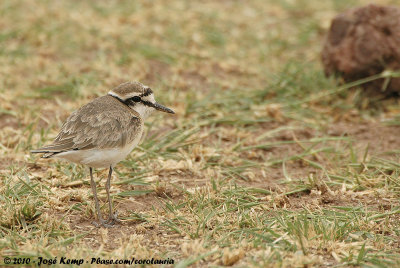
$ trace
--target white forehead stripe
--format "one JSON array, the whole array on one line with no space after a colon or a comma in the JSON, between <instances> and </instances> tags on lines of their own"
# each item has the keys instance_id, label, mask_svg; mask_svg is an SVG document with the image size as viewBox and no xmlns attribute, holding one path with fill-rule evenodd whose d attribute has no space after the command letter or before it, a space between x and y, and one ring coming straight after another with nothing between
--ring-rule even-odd
<instances>
[{"instance_id":1,"label":"white forehead stripe","mask_svg":"<svg viewBox=\"0 0 400 268\"><path fill-rule=\"evenodd\" d=\"M109 91L108 94L109 95L113 96L114 97L120 98L120 96L113 91Z\"/></svg>"},{"instance_id":2,"label":"white forehead stripe","mask_svg":"<svg viewBox=\"0 0 400 268\"><path fill-rule=\"evenodd\" d=\"M127 94L126 94L122 96L111 90L111 91L108 92L108 96L109 95L125 100L131 98L135 96L139 96L142 94L138 92L134 92Z\"/></svg>"}]
</instances>

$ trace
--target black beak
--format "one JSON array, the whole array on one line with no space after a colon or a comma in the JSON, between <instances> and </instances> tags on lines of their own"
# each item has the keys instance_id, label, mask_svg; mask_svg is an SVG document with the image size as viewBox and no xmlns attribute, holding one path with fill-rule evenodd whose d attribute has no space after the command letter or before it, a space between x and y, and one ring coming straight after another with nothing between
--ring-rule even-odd
<instances>
[{"instance_id":1,"label":"black beak","mask_svg":"<svg viewBox=\"0 0 400 268\"><path fill-rule=\"evenodd\" d=\"M160 111L166 112L169 113L174 114L176 113L172 110L158 103L153 103L152 107L153 106L156 109Z\"/></svg>"}]
</instances>

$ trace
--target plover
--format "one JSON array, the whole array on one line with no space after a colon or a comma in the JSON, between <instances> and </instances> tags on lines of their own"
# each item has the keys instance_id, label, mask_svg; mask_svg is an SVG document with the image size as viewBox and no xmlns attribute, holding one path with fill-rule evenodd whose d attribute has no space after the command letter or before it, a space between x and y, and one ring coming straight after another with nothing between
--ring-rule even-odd
<instances>
[{"instance_id":1,"label":"plover","mask_svg":"<svg viewBox=\"0 0 400 268\"><path fill-rule=\"evenodd\" d=\"M95 204L98 219L99 223L93 222L97 226L111 227L118 220L116 214L113 214L112 207L112 201L110 197L110 183L113 169L116 164L127 157L139 142L143 132L143 121L150 115L152 111L157 110L173 114L174 111L156 102L154 96L153 92L149 87L137 82L126 82L109 91L107 95L97 98L82 107L71 114L63 125L60 132L52 144L30 151L33 153L43 153L42 158L57 158L88 166L90 174L91 183ZM109 216L107 221L102 218L97 194L95 181L93 179L93 168L109 168L108 178L105 187L107 194L109 209Z\"/></svg>"}]
</instances>

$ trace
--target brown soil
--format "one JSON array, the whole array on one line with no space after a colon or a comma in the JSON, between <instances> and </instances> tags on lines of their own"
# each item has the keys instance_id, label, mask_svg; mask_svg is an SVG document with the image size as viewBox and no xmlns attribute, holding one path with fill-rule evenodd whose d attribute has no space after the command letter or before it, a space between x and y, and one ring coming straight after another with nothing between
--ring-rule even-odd
<instances>
[{"instance_id":1,"label":"brown soil","mask_svg":"<svg viewBox=\"0 0 400 268\"><path fill-rule=\"evenodd\" d=\"M254 171L257 177L247 181L239 180L235 182L244 186L262 188L272 191L276 197L274 201L279 205L293 209L330 207L335 206L354 206L362 204L382 210L389 210L395 205L390 201L381 200L379 196L367 192L353 195L341 194L339 190L334 192L327 191L323 184L314 191L302 192L286 196L282 195L285 191L285 186L278 182L284 178L281 164L267 168L266 177L261 176L260 172ZM369 145L369 154L373 156L400 148L400 140L398 136L400 127L392 126L387 126L377 122L362 122L356 125L352 123L339 122L333 126L326 127L322 132L309 129L303 130L284 131L272 139L275 141L296 140L308 139L317 136L325 135L336 136L347 136L353 140L353 146L359 148L365 148ZM173 245L168 244L168 239L172 237L177 238L182 236L168 230L163 225L137 220L130 220L124 221L115 228L108 229L105 233L99 234L99 229L92 226L92 217L85 217L82 212L77 211L66 217L72 230L91 232L85 239L93 248L99 247L106 238L107 251L117 248L125 238L127 233L135 233L144 235L148 240L149 246L156 243L158 248L162 246L169 250L174 250ZM127 217L133 212L148 216L163 215L163 201L170 200L175 203L183 197L183 192L178 192L175 187L168 185L168 179L173 175L175 181L177 174L164 174L162 186L151 193L130 198L114 199L114 204L121 218ZM259 154L269 157L289 156L304 151L299 145L295 143L264 150L254 150ZM310 173L317 175L321 172L299 160L287 162L286 167L292 178L308 177ZM205 185L210 182L205 178L194 178L192 174L183 173L178 176L179 184L188 188ZM135 189L149 189L149 187L135 187ZM63 218L64 212L56 217ZM86 185L87 190L90 191L90 187ZM241 156L246 157L246 153ZM277 198L282 200L277 202ZM399 157L397 153L397 162Z\"/></svg>"},{"instance_id":2,"label":"brown soil","mask_svg":"<svg viewBox=\"0 0 400 268\"><path fill-rule=\"evenodd\" d=\"M326 75L339 74L348 82L353 81L376 74L380 73L385 70L398 70L400 67L400 34L400 8L393 6L381 6L370 4L370 5L349 10L337 16L333 20L322 51L322 60ZM368 92L377 94L400 93L400 78L394 78L389 81L386 88L382 89L385 79L381 79L362 85Z\"/></svg>"}]
</instances>

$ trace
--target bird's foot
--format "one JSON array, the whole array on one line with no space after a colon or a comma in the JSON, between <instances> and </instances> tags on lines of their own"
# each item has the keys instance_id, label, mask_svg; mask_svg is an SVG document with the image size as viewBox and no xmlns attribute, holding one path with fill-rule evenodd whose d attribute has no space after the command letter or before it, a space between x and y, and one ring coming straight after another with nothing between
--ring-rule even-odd
<instances>
[{"instance_id":1,"label":"bird's foot","mask_svg":"<svg viewBox=\"0 0 400 268\"><path fill-rule=\"evenodd\" d=\"M120 221L117 217L117 212L114 214L110 213L107 223L113 225L116 223L121 223L121 219Z\"/></svg>"},{"instance_id":2,"label":"bird's foot","mask_svg":"<svg viewBox=\"0 0 400 268\"><path fill-rule=\"evenodd\" d=\"M103 227L107 228L111 228L114 227L113 223L111 223L108 221L102 220L104 219L99 219L99 222L93 221L92 224L98 228Z\"/></svg>"}]
</instances>

